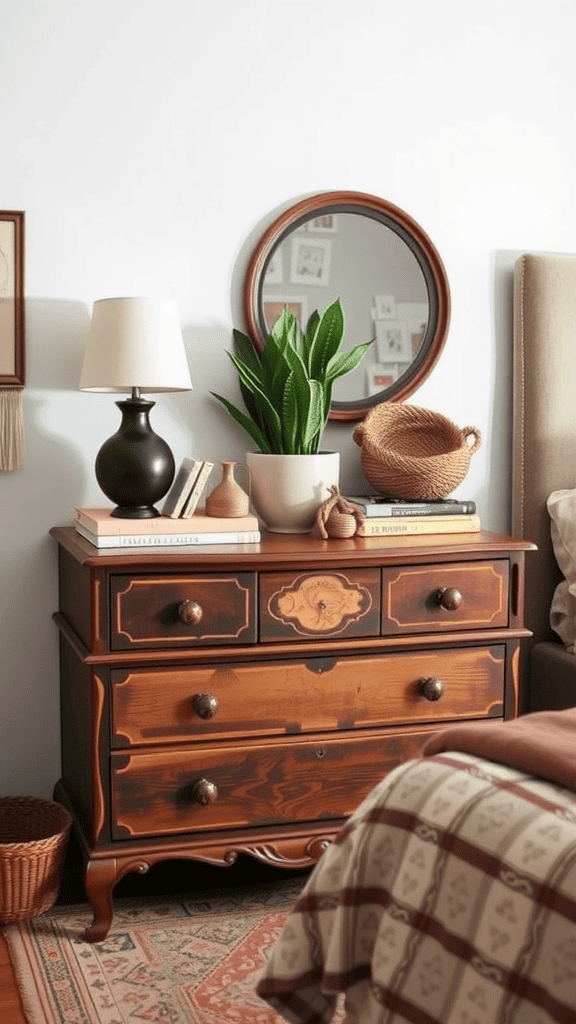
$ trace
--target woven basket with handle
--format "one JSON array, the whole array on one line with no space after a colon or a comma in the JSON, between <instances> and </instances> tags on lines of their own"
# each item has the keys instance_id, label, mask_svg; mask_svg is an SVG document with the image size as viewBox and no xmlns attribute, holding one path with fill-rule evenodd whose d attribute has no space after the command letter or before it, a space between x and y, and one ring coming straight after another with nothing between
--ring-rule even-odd
<instances>
[{"instance_id":1,"label":"woven basket with handle","mask_svg":"<svg viewBox=\"0 0 576 1024\"><path fill-rule=\"evenodd\" d=\"M17 922L39 915L47 910L55 903L59 892L65 851L72 823L71 816L66 808L53 801L32 797L2 797L0 801L0 923L5 924Z\"/></svg>"},{"instance_id":2,"label":"woven basket with handle","mask_svg":"<svg viewBox=\"0 0 576 1024\"><path fill-rule=\"evenodd\" d=\"M459 428L442 414L407 404L381 403L373 409L354 431L353 439L361 449L361 466L364 476L377 492L392 498L419 500L429 500L446 497L463 481L469 469L471 456L481 445L481 432L474 426Z\"/></svg>"}]
</instances>

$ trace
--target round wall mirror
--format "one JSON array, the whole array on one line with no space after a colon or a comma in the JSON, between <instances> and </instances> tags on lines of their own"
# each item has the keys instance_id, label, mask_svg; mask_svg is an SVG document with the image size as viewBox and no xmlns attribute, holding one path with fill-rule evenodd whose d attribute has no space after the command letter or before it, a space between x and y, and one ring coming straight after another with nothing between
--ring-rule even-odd
<instances>
[{"instance_id":1,"label":"round wall mirror","mask_svg":"<svg viewBox=\"0 0 576 1024\"><path fill-rule=\"evenodd\" d=\"M436 248L421 227L402 210L380 198L363 193L339 191L311 195L288 208L269 226L252 254L244 286L244 311L248 333L257 349L262 351L268 333L285 306L291 308L304 329L313 310L321 310L340 297L346 322L345 346L351 346L373 339L373 345L356 369L335 383L330 419L361 420L376 403L406 399L424 381L437 361L446 338L450 316L450 294L446 272Z\"/></svg>"}]
</instances>

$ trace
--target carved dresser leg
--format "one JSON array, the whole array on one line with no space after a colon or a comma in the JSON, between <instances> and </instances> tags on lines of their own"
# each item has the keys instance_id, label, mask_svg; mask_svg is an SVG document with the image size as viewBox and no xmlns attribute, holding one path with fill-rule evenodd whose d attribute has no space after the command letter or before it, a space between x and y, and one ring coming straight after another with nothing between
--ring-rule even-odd
<instances>
[{"instance_id":1,"label":"carved dresser leg","mask_svg":"<svg viewBox=\"0 0 576 1024\"><path fill-rule=\"evenodd\" d=\"M94 915L92 924L86 928L85 939L89 942L95 942L103 940L110 929L113 913L112 893L117 877L117 859L112 857L107 859L88 861L85 872L85 891L93 909Z\"/></svg>"}]
</instances>

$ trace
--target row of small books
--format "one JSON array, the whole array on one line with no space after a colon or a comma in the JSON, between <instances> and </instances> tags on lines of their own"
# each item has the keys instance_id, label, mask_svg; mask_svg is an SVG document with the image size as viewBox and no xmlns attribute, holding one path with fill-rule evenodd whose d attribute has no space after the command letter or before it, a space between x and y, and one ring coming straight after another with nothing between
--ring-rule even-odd
<instances>
[{"instance_id":1,"label":"row of small books","mask_svg":"<svg viewBox=\"0 0 576 1024\"><path fill-rule=\"evenodd\" d=\"M199 501L205 490L214 463L206 460L198 459L184 458L165 499L161 511L162 515L175 519L179 518L190 519L194 514L198 506Z\"/></svg>"},{"instance_id":2,"label":"row of small books","mask_svg":"<svg viewBox=\"0 0 576 1024\"><path fill-rule=\"evenodd\" d=\"M476 533L480 531L481 525L474 500L447 499L426 501L413 501L384 498L374 495L347 498L359 506L365 517L364 521L358 526L356 535L362 537L394 536L426 534Z\"/></svg>"},{"instance_id":3,"label":"row of small books","mask_svg":"<svg viewBox=\"0 0 576 1024\"><path fill-rule=\"evenodd\" d=\"M98 548L124 548L252 543L258 543L261 538L259 519L251 514L233 518L213 517L196 511L190 518L172 518L163 514L153 519L119 519L111 516L112 509L79 507L74 510L74 524L76 532Z\"/></svg>"}]
</instances>

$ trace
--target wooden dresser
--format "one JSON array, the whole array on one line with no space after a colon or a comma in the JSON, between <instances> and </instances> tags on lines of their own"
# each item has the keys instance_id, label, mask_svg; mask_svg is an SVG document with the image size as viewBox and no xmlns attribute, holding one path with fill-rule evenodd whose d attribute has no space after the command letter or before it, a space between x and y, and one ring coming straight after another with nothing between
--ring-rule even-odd
<instances>
[{"instance_id":1,"label":"wooden dresser","mask_svg":"<svg viewBox=\"0 0 576 1024\"><path fill-rule=\"evenodd\" d=\"M452 720L511 717L517 714L520 642L528 633L523 624L524 556L533 544L494 534L322 541L307 535L265 535L261 544L129 550L97 550L69 527L50 531L59 546L59 610L54 616L60 631L62 771L54 796L71 809L85 859L85 888L95 916L85 935L90 942L104 938L111 924L113 885L128 871L144 872L156 861L180 857L228 866L242 853L283 868L313 865L346 818L377 781L397 763L417 755L429 734Z\"/></svg>"}]
</instances>

